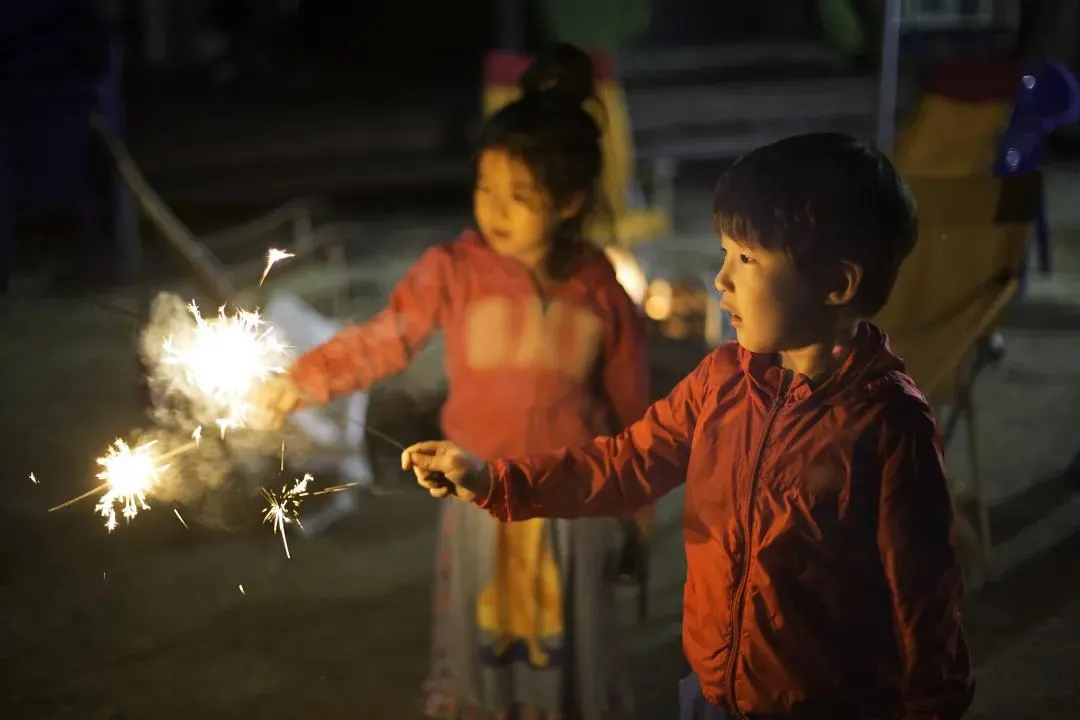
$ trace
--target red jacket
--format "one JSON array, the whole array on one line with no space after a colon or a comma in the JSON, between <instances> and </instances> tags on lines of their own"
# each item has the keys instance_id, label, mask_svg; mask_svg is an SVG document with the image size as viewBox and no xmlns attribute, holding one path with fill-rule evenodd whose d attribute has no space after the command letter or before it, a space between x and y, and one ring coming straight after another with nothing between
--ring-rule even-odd
<instances>
[{"instance_id":1,"label":"red jacket","mask_svg":"<svg viewBox=\"0 0 1080 720\"><path fill-rule=\"evenodd\" d=\"M876 327L865 323L859 330L854 351L840 370L816 387L782 370L771 356L754 355L730 343L713 352L663 400L623 433L552 454L489 463L492 492L479 503L501 519L625 514L686 482L684 533L687 565L682 643L709 702L738 712L836 720L911 718L955 720L967 709L973 692L968 653L960 621L962 575L949 540L952 512L935 424L927 404Z\"/></svg>"},{"instance_id":2,"label":"red jacket","mask_svg":"<svg viewBox=\"0 0 1080 720\"><path fill-rule=\"evenodd\" d=\"M648 361L643 319L615 277L614 270L602 251L584 244L572 275L542 295L525 267L494 252L475 231L467 230L451 242L430 247L397 284L386 308L367 322L347 328L329 342L301 356L291 370L291 378L306 395L318 401L364 388L403 369L435 330L443 331L449 394L442 411L442 426L447 437L481 457L490 458L547 451L584 442L611 430L613 421L621 428L640 418L649 404Z\"/></svg>"}]
</instances>

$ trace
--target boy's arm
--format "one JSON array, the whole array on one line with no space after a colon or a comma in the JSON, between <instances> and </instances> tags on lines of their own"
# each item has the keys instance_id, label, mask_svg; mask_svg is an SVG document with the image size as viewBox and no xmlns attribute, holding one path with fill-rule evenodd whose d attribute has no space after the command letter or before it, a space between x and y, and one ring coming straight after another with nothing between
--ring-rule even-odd
<instances>
[{"instance_id":1,"label":"boy's arm","mask_svg":"<svg viewBox=\"0 0 1080 720\"><path fill-rule=\"evenodd\" d=\"M488 493L476 503L503 521L513 521L539 517L624 516L656 500L662 495L684 482L695 425L701 409L700 400L705 389L710 358L706 358L692 373L681 381L668 396L649 407L642 418L615 436L597 438L584 446L516 460L500 460L488 463L485 468L490 480Z\"/></svg>"},{"instance_id":2,"label":"boy's arm","mask_svg":"<svg viewBox=\"0 0 1080 720\"><path fill-rule=\"evenodd\" d=\"M452 259L446 246L440 245L428 249L409 269L392 291L387 306L368 321L345 328L328 342L301 355L290 370L290 378L307 401L326 402L333 396L345 394L368 387L378 381L402 370L423 346L431 332L441 325L442 313L448 302Z\"/></svg>"},{"instance_id":3,"label":"boy's arm","mask_svg":"<svg viewBox=\"0 0 1080 720\"><path fill-rule=\"evenodd\" d=\"M929 409L924 406L907 413L906 421L885 429L882 438L885 461L879 509L878 546L891 593L903 678L907 720L959 720L970 705L974 688L968 651L960 618L963 584L962 572L950 541L952 510L936 426Z\"/></svg>"}]
</instances>

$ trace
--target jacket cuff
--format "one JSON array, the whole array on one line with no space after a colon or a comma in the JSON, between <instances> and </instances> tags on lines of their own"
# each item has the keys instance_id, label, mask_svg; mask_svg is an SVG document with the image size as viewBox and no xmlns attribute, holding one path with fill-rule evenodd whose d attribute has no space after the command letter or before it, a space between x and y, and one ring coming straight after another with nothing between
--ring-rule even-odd
<instances>
[{"instance_id":1,"label":"jacket cuff","mask_svg":"<svg viewBox=\"0 0 1080 720\"><path fill-rule=\"evenodd\" d=\"M497 462L486 462L482 470L476 474L481 483L481 489L485 480L487 484L487 492L483 495L477 495L473 502L482 509L486 510L497 517L506 517L505 498L505 484L502 471L504 468Z\"/></svg>"}]
</instances>

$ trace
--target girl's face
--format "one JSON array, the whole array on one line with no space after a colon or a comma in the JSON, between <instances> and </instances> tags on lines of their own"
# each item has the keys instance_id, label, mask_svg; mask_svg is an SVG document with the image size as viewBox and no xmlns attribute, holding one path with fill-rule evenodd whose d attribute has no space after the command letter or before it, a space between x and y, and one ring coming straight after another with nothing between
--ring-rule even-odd
<instances>
[{"instance_id":1,"label":"girl's face","mask_svg":"<svg viewBox=\"0 0 1080 720\"><path fill-rule=\"evenodd\" d=\"M515 259L531 270L541 269L549 247L549 236L557 217L549 197L537 184L528 166L501 150L485 150L479 160L477 181L474 193L474 211L479 230L493 249L501 255Z\"/></svg>"}]
</instances>

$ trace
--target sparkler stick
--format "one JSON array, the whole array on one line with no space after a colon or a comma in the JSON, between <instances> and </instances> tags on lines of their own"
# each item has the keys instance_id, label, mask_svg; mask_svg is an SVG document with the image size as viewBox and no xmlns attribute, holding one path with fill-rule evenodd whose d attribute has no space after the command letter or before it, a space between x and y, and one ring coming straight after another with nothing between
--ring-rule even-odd
<instances>
[{"instance_id":1,"label":"sparkler stick","mask_svg":"<svg viewBox=\"0 0 1080 720\"><path fill-rule=\"evenodd\" d=\"M98 493L107 490L110 484L106 482L94 488L93 488L78 496L53 507L48 510L50 513L67 507Z\"/></svg>"}]
</instances>

